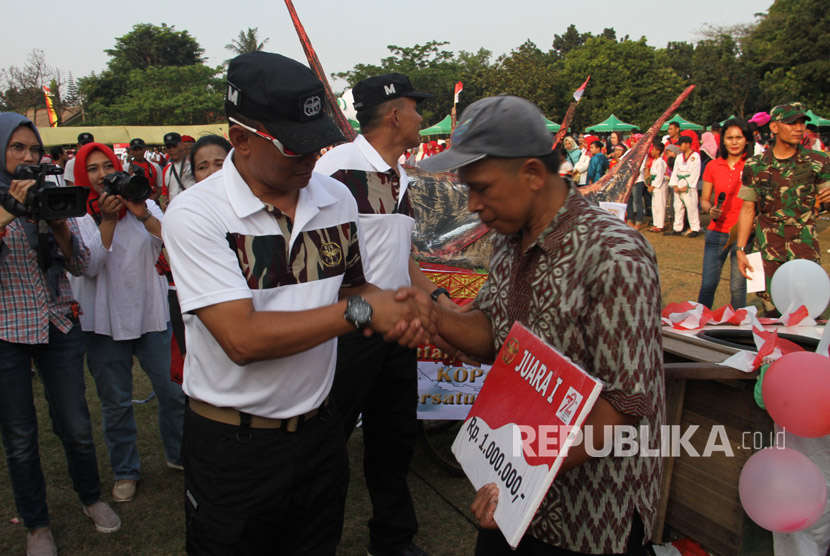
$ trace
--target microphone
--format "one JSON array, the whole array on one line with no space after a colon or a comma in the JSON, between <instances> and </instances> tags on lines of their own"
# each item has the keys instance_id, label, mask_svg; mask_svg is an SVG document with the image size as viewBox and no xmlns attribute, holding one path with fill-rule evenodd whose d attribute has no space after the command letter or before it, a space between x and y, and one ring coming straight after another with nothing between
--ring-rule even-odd
<instances>
[{"instance_id":1,"label":"microphone","mask_svg":"<svg viewBox=\"0 0 830 556\"><path fill-rule=\"evenodd\" d=\"M725 192L722 192L718 195L716 208L720 210L725 200L726 194ZM717 218L712 218L713 221L717 221Z\"/></svg>"}]
</instances>

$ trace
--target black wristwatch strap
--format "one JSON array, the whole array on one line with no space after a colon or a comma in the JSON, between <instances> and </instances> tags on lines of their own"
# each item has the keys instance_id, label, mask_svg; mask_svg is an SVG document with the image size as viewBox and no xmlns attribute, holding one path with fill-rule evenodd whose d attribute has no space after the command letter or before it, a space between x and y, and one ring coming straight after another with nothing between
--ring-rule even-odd
<instances>
[{"instance_id":1,"label":"black wristwatch strap","mask_svg":"<svg viewBox=\"0 0 830 556\"><path fill-rule=\"evenodd\" d=\"M449 298L451 298L449 292L446 288L440 287L439 287L432 292L430 296L431 297L433 301L437 302L440 295L445 295Z\"/></svg>"}]
</instances>

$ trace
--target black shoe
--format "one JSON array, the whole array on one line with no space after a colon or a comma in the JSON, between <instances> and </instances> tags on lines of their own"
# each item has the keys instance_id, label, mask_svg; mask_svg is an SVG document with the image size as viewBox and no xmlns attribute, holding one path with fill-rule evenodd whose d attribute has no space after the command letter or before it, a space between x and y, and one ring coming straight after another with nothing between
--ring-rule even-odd
<instances>
[{"instance_id":1,"label":"black shoe","mask_svg":"<svg viewBox=\"0 0 830 556\"><path fill-rule=\"evenodd\" d=\"M368 556L429 556L429 554L425 551L413 543L411 543L403 549L393 554L392 553L378 552L370 545L367 552Z\"/></svg>"},{"instance_id":2,"label":"black shoe","mask_svg":"<svg viewBox=\"0 0 830 556\"><path fill-rule=\"evenodd\" d=\"M699 232L697 231L690 231L685 234L685 236L691 238L696 238L699 234Z\"/></svg>"},{"instance_id":3,"label":"black shoe","mask_svg":"<svg viewBox=\"0 0 830 556\"><path fill-rule=\"evenodd\" d=\"M682 235L682 232L679 232L674 230L670 230L668 231L663 233L664 236L678 236Z\"/></svg>"}]
</instances>

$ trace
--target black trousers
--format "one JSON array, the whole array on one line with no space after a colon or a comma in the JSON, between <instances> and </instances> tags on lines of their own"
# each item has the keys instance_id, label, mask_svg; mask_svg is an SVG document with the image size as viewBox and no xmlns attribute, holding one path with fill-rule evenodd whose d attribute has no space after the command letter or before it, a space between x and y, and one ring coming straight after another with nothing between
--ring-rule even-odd
<instances>
[{"instance_id":1,"label":"black trousers","mask_svg":"<svg viewBox=\"0 0 830 556\"><path fill-rule=\"evenodd\" d=\"M183 319L177 295L177 290L171 289L168 292L168 296L171 324L175 338L182 356L186 355L185 327L184 326Z\"/></svg>"},{"instance_id":2,"label":"black trousers","mask_svg":"<svg viewBox=\"0 0 830 556\"><path fill-rule=\"evenodd\" d=\"M340 419L327 407L293 433L275 429L256 429L223 424L201 417L187 407L184 424L183 463L185 470L186 549L188 554L225 556L296 555L333 556L342 533L348 477L348 462Z\"/></svg>"},{"instance_id":3,"label":"black trousers","mask_svg":"<svg viewBox=\"0 0 830 556\"><path fill-rule=\"evenodd\" d=\"M478 535L475 556L583 556L584 553L575 552L554 546L532 537L529 533L525 534L516 550L512 550L500 530L480 529ZM639 516L635 511L626 551L617 555L605 555L608 556L644 556L650 553L644 545L644 524Z\"/></svg>"},{"instance_id":4,"label":"black trousers","mask_svg":"<svg viewBox=\"0 0 830 556\"><path fill-rule=\"evenodd\" d=\"M415 350L384 342L380 336L364 337L362 332L355 332L339 337L337 367L331 395L335 408L342 418L346 439L350 437L359 415L363 413L364 473L373 508L373 514L369 522L371 547L378 552L396 553L408 545L419 529L413 503L406 480L417 437L417 358Z\"/></svg>"}]
</instances>

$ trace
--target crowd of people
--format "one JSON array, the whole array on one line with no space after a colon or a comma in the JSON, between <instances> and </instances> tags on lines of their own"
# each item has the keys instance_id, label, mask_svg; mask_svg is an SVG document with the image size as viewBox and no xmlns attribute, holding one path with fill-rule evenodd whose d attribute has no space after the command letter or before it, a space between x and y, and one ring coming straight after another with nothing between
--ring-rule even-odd
<instances>
[{"instance_id":1,"label":"crowd of people","mask_svg":"<svg viewBox=\"0 0 830 556\"><path fill-rule=\"evenodd\" d=\"M776 106L770 113L758 113L750 121L733 117L703 133L681 129L678 123L669 123L667 135L655 141L640 167L639 174L632 187L626 211L626 223L635 229L675 236L696 237L701 233L701 213L710 215L705 237L702 283L697 301L711 308L723 266L727 258L731 260L730 303L735 309L746 306L746 279L751 271L743 257L761 231L754 231L756 197L741 190L745 184L744 167L748 158L769 156L781 142L783 125L798 124L797 133L786 136L791 145L781 158L788 159L794 154L811 151L826 154L830 148L830 140L821 138L801 104ZM625 139L619 132L612 132L604 141L592 135L565 136L561 153L563 160L559 175L570 177L579 187L594 183L623 159L642 135L634 133ZM793 203L802 208L796 218L777 215L775 224L767 220L765 227L777 226L782 236L785 227L805 231L803 242L812 246L798 257L818 261L819 253L812 240L815 236L814 218L826 198L799 190L797 202L786 199L785 204ZM760 293L766 312L773 316L775 312L768 294ZM767 255L779 264L789 259L779 252ZM765 275L769 283L775 268L765 262ZM743 227L736 227L742 210L747 210ZM749 196L753 207L743 205L744 195ZM745 235L739 240L736 233L742 229ZM797 234L788 229L786 234L796 238ZM758 248L766 254L765 241ZM646 222L650 214L651 226Z\"/></svg>"},{"instance_id":2,"label":"crowd of people","mask_svg":"<svg viewBox=\"0 0 830 556\"><path fill-rule=\"evenodd\" d=\"M586 201L578 191L625 161L636 137L567 136L558 150L537 106L516 96L488 97L466 107L448 149L437 145L425 156L408 157L427 172L455 170L469 191L468 208L496 232L489 276L470 310L462 311L420 271L410 252L415 216L408 196L407 153L419 148L422 119L416 106L434 95L416 90L403 73L367 77L352 89L361 135L318 156L345 138L322 109L324 86L305 65L277 54L257 52L230 60L225 101L229 139L208 135L196 141L172 131L164 136L166 160L162 166L141 138L132 139L124 159L84 131L73 159L53 148L50 160L65 167L64 182L90 189L83 217L33 220L28 207L36 180L16 178L17 167L42 161L46 153L36 127L22 115L0 113L0 299L0 425L15 502L26 529L29 555L56 554L40 461L32 385L32 363L44 386L54 429L64 446L74 489L97 530L109 534L122 526L117 513L104 501L84 386L84 358L96 387L113 481L112 500L124 504L135 498L142 475L132 403L133 359L149 377L158 403L158 426L168 468L183 472L188 554L334 554L341 535L349 475L345 445L362 413L365 477L372 504L367 552L372 556L425 556L413 541L419 525L406 480L416 438L416 345L428 340L459 356L491 362L517 320L605 384L586 422L600 453L607 426L648 426L655 446L665 412L660 323L660 283L655 252L641 233L651 201L652 231L681 235L687 218L690 238L700 231L699 210L709 213L700 301L710 306L728 251L733 257L732 304L745 305L746 252L758 211L756 238L769 275L787 258L819 258L813 218L816 203L830 200L830 163L827 155L802 147L806 112L798 102L773 108L769 117L774 143L755 157L755 135L745 120L734 119L702 138L674 130L652 146L640 169L626 223ZM492 521L500 497L494 483L480 488L471 507L481 524L476 555L644 554L656 522L662 462L659 458L588 457L586 443L572 450L515 553ZM138 198L112 188L113 180L145 179L147 194ZM664 211L673 202L674 225L669 232ZM738 240L724 251L733 227Z\"/></svg>"}]
</instances>

